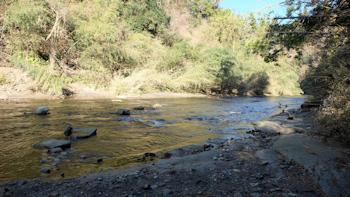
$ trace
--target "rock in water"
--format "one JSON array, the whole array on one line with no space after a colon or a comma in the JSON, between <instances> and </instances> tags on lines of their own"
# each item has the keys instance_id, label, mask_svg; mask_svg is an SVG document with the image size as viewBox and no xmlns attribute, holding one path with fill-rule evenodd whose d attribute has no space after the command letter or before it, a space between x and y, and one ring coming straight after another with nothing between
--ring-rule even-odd
<instances>
[{"instance_id":1,"label":"rock in water","mask_svg":"<svg viewBox=\"0 0 350 197\"><path fill-rule=\"evenodd\" d=\"M119 109L117 112L117 114L122 115L130 115L130 110Z\"/></svg>"},{"instance_id":2,"label":"rock in water","mask_svg":"<svg viewBox=\"0 0 350 197\"><path fill-rule=\"evenodd\" d=\"M144 107L140 106L133 108L136 110L144 110Z\"/></svg>"},{"instance_id":3,"label":"rock in water","mask_svg":"<svg viewBox=\"0 0 350 197\"><path fill-rule=\"evenodd\" d=\"M37 108L36 108L34 112L35 114L40 115L46 115L49 110L49 108L45 106L41 106Z\"/></svg>"},{"instance_id":4,"label":"rock in water","mask_svg":"<svg viewBox=\"0 0 350 197\"><path fill-rule=\"evenodd\" d=\"M67 136L70 136L72 133L72 129L74 129L70 126L72 125L68 125L66 129L65 130L64 134Z\"/></svg>"},{"instance_id":5,"label":"rock in water","mask_svg":"<svg viewBox=\"0 0 350 197\"><path fill-rule=\"evenodd\" d=\"M50 169L48 168L43 168L42 167L41 172L46 173L50 173Z\"/></svg>"},{"instance_id":6,"label":"rock in water","mask_svg":"<svg viewBox=\"0 0 350 197\"><path fill-rule=\"evenodd\" d=\"M53 153L58 153L62 152L62 150L59 146L58 148L55 148L50 151Z\"/></svg>"},{"instance_id":7,"label":"rock in water","mask_svg":"<svg viewBox=\"0 0 350 197\"><path fill-rule=\"evenodd\" d=\"M74 140L72 141L77 141L78 137L77 139L77 135L70 135L70 139Z\"/></svg>"},{"instance_id":8,"label":"rock in water","mask_svg":"<svg viewBox=\"0 0 350 197\"><path fill-rule=\"evenodd\" d=\"M73 135L71 135L71 139L73 140L87 138L97 134L96 131L97 133L97 128L84 128L82 129L74 129L71 131L75 134Z\"/></svg>"},{"instance_id":9,"label":"rock in water","mask_svg":"<svg viewBox=\"0 0 350 197\"><path fill-rule=\"evenodd\" d=\"M59 147L63 149L66 148L70 148L71 146L71 142L68 140L61 140L50 138L46 138L48 139L45 139L34 145L33 147L44 147L52 149Z\"/></svg>"}]
</instances>

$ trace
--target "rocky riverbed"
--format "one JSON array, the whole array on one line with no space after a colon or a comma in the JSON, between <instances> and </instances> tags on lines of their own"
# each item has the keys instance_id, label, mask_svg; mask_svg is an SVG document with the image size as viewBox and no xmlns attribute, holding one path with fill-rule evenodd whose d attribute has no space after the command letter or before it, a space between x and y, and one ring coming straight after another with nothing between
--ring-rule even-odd
<instances>
[{"instance_id":1,"label":"rocky riverbed","mask_svg":"<svg viewBox=\"0 0 350 197\"><path fill-rule=\"evenodd\" d=\"M272 117L268 120L257 124L257 128L247 133L243 139L228 140L220 139L210 139L202 146L192 145L169 151L161 160L151 153L146 153L144 159L148 161L141 163L136 166L93 172L73 178L65 178L62 171L62 179L44 182L39 179L32 181L21 180L14 182L9 182L0 186L0 197L7 196L107 196L205 196L251 196L255 197L262 196L349 196L349 158L346 150L333 143L324 144L320 139L309 137L302 133L307 129L312 120L312 112L301 112L297 110L292 110Z\"/></svg>"}]
</instances>

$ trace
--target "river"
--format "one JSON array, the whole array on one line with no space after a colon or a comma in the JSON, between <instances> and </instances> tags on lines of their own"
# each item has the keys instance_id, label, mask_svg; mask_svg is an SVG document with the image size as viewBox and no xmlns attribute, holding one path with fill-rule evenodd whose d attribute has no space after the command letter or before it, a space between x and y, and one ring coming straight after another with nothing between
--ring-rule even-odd
<instances>
[{"instance_id":1,"label":"river","mask_svg":"<svg viewBox=\"0 0 350 197\"><path fill-rule=\"evenodd\" d=\"M298 96L300 97L253 97L215 98L173 98L129 100L95 99L35 100L9 100L0 102L0 183L14 180L25 179L29 180L40 178L44 180L58 179L63 172L65 177L74 176L88 172L135 164L144 153L154 153L161 154L173 149L192 144L198 144L202 145L204 141L210 138L238 138L248 130L253 128L252 122L261 120L281 111L282 109L299 107L308 97ZM69 122L74 129L97 127L97 136L72 142L73 151L64 152L57 155L49 155L46 148L33 148L34 144L46 138L68 139L63 133ZM116 110L121 109L132 109L137 106L144 106L145 110L139 111L133 110L130 116L117 115ZM50 110L50 114L42 116L33 114L34 109L39 106L47 106ZM40 169L46 167L53 169L50 174L41 174ZM60 162L54 164L53 160L58 156L61 158ZM151 108L155 104L161 104L161 108ZM97 163L97 158L103 158L103 163ZM80 159L83 154L88 159ZM280 102L283 108L278 108ZM161 119L166 121L156 121Z\"/></svg>"}]
</instances>

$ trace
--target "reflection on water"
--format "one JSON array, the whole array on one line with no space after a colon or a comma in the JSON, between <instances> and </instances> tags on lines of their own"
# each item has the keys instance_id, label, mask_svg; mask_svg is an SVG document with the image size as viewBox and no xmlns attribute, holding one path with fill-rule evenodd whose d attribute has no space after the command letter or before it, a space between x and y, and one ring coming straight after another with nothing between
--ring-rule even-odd
<instances>
[{"instance_id":1,"label":"reflection on water","mask_svg":"<svg viewBox=\"0 0 350 197\"><path fill-rule=\"evenodd\" d=\"M279 112L279 101L284 107L298 107L307 98L303 97L238 97L226 99L200 98L154 99L142 100L125 100L121 102L103 99L83 100L74 99L58 100L34 100L0 101L0 182L22 179L34 179L40 177L56 179L64 172L66 176L72 176L90 171L122 166L134 163L138 157L147 152L163 153L172 149L192 144L201 144L209 138L226 137L232 137L252 128L251 122L259 120L269 115ZM90 138L72 142L73 151L49 156L47 149L31 147L36 143L46 138L68 139L63 133L68 122L74 129L92 127L97 127L97 135ZM144 106L146 110L140 111L132 110L131 116L123 116L115 114L118 109L132 109L137 106ZM44 105L49 107L51 114L44 116L40 116L32 114L35 108ZM49 175L39 172L42 167L48 167L54 170ZM157 103L162 104L161 108L154 109L150 107ZM61 158L59 163L53 163L54 158ZM97 158L103 158L103 163L97 163ZM83 154L88 159L80 159Z\"/></svg>"}]
</instances>

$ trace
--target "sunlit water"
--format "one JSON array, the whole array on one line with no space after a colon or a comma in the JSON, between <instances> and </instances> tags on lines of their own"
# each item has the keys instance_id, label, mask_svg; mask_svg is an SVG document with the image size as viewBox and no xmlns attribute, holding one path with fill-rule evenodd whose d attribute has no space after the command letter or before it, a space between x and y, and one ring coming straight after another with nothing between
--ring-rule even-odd
<instances>
[{"instance_id":1,"label":"sunlit water","mask_svg":"<svg viewBox=\"0 0 350 197\"><path fill-rule=\"evenodd\" d=\"M109 99L80 100L76 99L54 100L24 100L0 101L0 184L11 180L40 178L51 179L59 178L61 173L65 173L65 177L98 170L129 165L136 162L138 158L148 152L161 154L173 149L192 144L202 144L206 139L221 137L227 138L238 137L245 131L253 128L252 122L265 118L272 114L280 112L279 103L285 108L285 104L290 108L297 107L306 100L306 97L238 97L225 99L207 98L185 98L163 99L133 100L114 101ZM39 164L42 160L52 160L58 155L49 155L46 148L33 148L34 144L46 138L68 139L63 133L69 122L74 129L93 127L97 127L97 135L90 138L72 142L73 151L65 155L57 154L64 157L56 166L50 165L54 162ZM36 107L45 105L50 108L51 114L44 116L35 115L32 113ZM130 116L117 115L116 110L121 109L132 109L137 106L144 106L146 110L140 111L133 110ZM49 167L53 169L50 174L41 174L40 169L44 167ZM162 104L161 108L153 109L152 106L157 103ZM97 158L103 158L103 163L97 163ZM81 155L86 155L88 159L80 159ZM157 122L158 119L163 119L167 122Z\"/></svg>"}]
</instances>

